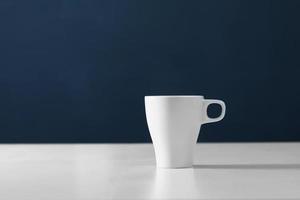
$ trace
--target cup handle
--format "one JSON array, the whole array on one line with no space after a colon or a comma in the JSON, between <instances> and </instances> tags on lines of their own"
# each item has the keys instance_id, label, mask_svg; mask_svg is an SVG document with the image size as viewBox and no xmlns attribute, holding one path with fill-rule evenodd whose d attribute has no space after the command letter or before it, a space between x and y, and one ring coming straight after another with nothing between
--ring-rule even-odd
<instances>
[{"instance_id":1,"label":"cup handle","mask_svg":"<svg viewBox=\"0 0 300 200\"><path fill-rule=\"evenodd\" d=\"M203 120L202 124L210 123L215 122L217 122L223 119L225 115L226 107L225 103L224 102L220 100L210 99L204 99L203 102ZM212 104L217 104L221 106L222 110L220 116L215 118L210 118L207 113L207 109L209 105L211 105Z\"/></svg>"}]
</instances>

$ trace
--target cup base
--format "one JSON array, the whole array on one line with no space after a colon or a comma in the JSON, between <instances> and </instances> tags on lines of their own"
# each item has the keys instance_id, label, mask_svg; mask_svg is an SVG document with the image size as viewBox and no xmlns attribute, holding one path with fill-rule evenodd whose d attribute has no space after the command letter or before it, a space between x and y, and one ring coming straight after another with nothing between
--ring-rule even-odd
<instances>
[{"instance_id":1,"label":"cup base","mask_svg":"<svg viewBox=\"0 0 300 200\"><path fill-rule=\"evenodd\" d=\"M168 167L164 166L157 166L157 168L162 169L180 169L193 168L193 166L184 166L176 167L172 167L166 166Z\"/></svg>"},{"instance_id":2,"label":"cup base","mask_svg":"<svg viewBox=\"0 0 300 200\"><path fill-rule=\"evenodd\" d=\"M193 168L193 164L189 164L185 165L156 165L157 168L166 169L174 169L189 168Z\"/></svg>"}]
</instances>

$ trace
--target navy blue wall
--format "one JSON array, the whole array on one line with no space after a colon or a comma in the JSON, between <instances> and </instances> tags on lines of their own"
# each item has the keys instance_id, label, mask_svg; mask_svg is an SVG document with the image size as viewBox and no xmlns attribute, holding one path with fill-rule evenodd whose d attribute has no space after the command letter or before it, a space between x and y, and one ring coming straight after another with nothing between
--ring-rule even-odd
<instances>
[{"instance_id":1,"label":"navy blue wall","mask_svg":"<svg viewBox=\"0 0 300 200\"><path fill-rule=\"evenodd\" d=\"M144 95L159 94L202 94L209 98L223 99L227 104L228 111L226 117L222 122L204 126L200 137L200 141L291 141L300 140L300 17L300 1L252 0L165 0L161 1L119 0L0 0L0 142L149 142L150 138L145 121L143 99ZM212 114L216 114L218 108L212 109Z\"/></svg>"}]
</instances>

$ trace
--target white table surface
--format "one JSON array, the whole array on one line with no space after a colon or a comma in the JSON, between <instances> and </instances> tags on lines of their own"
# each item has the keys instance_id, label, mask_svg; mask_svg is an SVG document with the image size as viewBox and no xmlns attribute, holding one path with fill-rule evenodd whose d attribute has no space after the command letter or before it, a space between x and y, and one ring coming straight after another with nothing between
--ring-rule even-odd
<instances>
[{"instance_id":1,"label":"white table surface","mask_svg":"<svg viewBox=\"0 0 300 200\"><path fill-rule=\"evenodd\" d=\"M229 143L202 143L197 145L194 168L184 169L156 169L152 144L100 144L32 145L0 145L0 200L74 200L107 199L225 199L300 199L300 143L241 143L237 144Z\"/></svg>"}]
</instances>

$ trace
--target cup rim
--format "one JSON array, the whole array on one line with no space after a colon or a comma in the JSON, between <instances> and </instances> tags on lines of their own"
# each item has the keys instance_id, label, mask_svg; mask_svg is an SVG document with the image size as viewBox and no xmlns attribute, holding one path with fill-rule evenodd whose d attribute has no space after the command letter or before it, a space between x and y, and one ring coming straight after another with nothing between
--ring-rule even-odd
<instances>
[{"instance_id":1,"label":"cup rim","mask_svg":"<svg viewBox=\"0 0 300 200\"><path fill-rule=\"evenodd\" d=\"M149 95L145 96L145 98L204 98L204 96L202 95Z\"/></svg>"}]
</instances>

